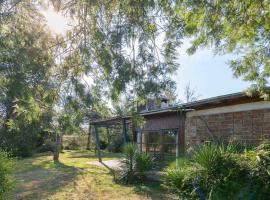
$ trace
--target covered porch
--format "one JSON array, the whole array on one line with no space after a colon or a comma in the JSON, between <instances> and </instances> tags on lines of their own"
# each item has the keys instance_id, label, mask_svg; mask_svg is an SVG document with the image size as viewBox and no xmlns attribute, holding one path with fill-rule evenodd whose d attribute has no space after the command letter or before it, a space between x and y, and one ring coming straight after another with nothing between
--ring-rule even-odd
<instances>
[{"instance_id":1,"label":"covered porch","mask_svg":"<svg viewBox=\"0 0 270 200\"><path fill-rule=\"evenodd\" d=\"M131 142L136 143L139 151L149 153L153 156L155 160L163 162L176 159L185 153L185 111L181 110L178 108L169 108L167 109L163 109L159 111L151 111L139 113L144 117L145 122L143 127L138 126L134 123L130 117L116 117L105 119L101 119L89 122L94 128L96 147L98 157L100 162L102 162L102 157L100 149L99 127L105 127L112 130L116 126L122 126L122 136L124 144ZM129 130L131 134L127 134Z\"/></svg>"}]
</instances>

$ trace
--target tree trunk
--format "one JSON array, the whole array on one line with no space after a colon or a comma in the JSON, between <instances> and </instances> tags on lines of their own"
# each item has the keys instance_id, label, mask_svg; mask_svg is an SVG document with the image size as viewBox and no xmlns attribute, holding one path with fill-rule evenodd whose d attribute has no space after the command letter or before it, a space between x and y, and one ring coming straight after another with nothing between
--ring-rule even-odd
<instances>
[{"instance_id":1,"label":"tree trunk","mask_svg":"<svg viewBox=\"0 0 270 200\"><path fill-rule=\"evenodd\" d=\"M54 162L59 162L59 156L61 149L62 142L62 138L60 134L56 133L56 141L55 145L53 158Z\"/></svg>"}]
</instances>

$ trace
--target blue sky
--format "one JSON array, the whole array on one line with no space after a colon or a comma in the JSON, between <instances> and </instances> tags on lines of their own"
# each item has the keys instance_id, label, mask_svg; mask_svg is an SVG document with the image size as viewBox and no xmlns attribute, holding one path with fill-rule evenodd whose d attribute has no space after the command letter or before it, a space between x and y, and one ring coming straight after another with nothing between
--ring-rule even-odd
<instances>
[{"instance_id":1,"label":"blue sky","mask_svg":"<svg viewBox=\"0 0 270 200\"><path fill-rule=\"evenodd\" d=\"M190 56L185 53L186 48L189 46L189 42L185 41L182 48L178 51L180 52L179 59L180 66L177 72L173 77L177 84L177 93L179 98L182 99L184 95L184 89L186 84L190 81L191 86L196 88L197 94L200 94L200 99L242 91L246 89L250 86L250 83L242 80L241 78L234 78L233 73L229 66L230 65L225 64L233 57L230 55L223 55L225 56L214 55L210 49L199 49L195 54Z\"/></svg>"}]
</instances>

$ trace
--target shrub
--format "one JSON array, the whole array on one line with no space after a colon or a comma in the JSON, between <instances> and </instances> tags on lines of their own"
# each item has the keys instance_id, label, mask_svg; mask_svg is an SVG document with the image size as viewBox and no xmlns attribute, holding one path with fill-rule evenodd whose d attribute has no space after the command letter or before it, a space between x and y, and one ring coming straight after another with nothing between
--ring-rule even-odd
<instances>
[{"instance_id":1,"label":"shrub","mask_svg":"<svg viewBox=\"0 0 270 200\"><path fill-rule=\"evenodd\" d=\"M270 140L264 140L257 148L257 150L261 150L270 151Z\"/></svg>"},{"instance_id":2,"label":"shrub","mask_svg":"<svg viewBox=\"0 0 270 200\"><path fill-rule=\"evenodd\" d=\"M174 193L183 198L192 199L196 199L197 194L193 192L194 188L192 184L193 182L192 178L193 178L191 175L196 172L194 167L191 165L189 160L184 158L181 158L174 162L166 169L166 175L164 179L165 185L164 185L169 191Z\"/></svg>"},{"instance_id":3,"label":"shrub","mask_svg":"<svg viewBox=\"0 0 270 200\"><path fill-rule=\"evenodd\" d=\"M123 141L122 137L113 137L111 140L110 144L108 144L107 148L109 152L119 153L122 152L123 146Z\"/></svg>"},{"instance_id":4,"label":"shrub","mask_svg":"<svg viewBox=\"0 0 270 200\"><path fill-rule=\"evenodd\" d=\"M13 186L13 182L11 178L12 166L12 161L8 154L5 152L1 150L0 151L0 200L4 200L7 199L7 194Z\"/></svg>"},{"instance_id":5,"label":"shrub","mask_svg":"<svg viewBox=\"0 0 270 200\"><path fill-rule=\"evenodd\" d=\"M123 161L122 159L121 163L120 180L126 183L130 183L135 181L136 178L135 173L135 167L137 156L137 146L134 144L128 143L130 144L125 145L123 149Z\"/></svg>"},{"instance_id":6,"label":"shrub","mask_svg":"<svg viewBox=\"0 0 270 200\"><path fill-rule=\"evenodd\" d=\"M39 153L49 152L53 152L54 150L54 145L50 143L45 143L47 144L44 144L38 147L36 151Z\"/></svg>"},{"instance_id":7,"label":"shrub","mask_svg":"<svg viewBox=\"0 0 270 200\"><path fill-rule=\"evenodd\" d=\"M234 153L234 150L226 144L220 144L208 143L201 147L191 151L188 158L180 160L178 167L169 167L166 171L166 175L165 182L168 188L176 193L181 197L185 199L216 199L220 200L235 199L249 199L255 197L255 193L251 193L252 187L252 178L250 175L250 168L247 161L243 161L240 153Z\"/></svg>"},{"instance_id":8,"label":"shrub","mask_svg":"<svg viewBox=\"0 0 270 200\"><path fill-rule=\"evenodd\" d=\"M121 162L121 168L119 180L122 182L127 183L131 183L142 180L144 178L144 174L142 172L152 169L153 165L153 161L152 157L148 154L146 153L140 154L137 149L137 145L135 144L130 143L126 145L125 145L123 149L123 159Z\"/></svg>"},{"instance_id":9,"label":"shrub","mask_svg":"<svg viewBox=\"0 0 270 200\"><path fill-rule=\"evenodd\" d=\"M105 150L107 148L108 144L106 141L102 140L100 140L100 149Z\"/></svg>"},{"instance_id":10,"label":"shrub","mask_svg":"<svg viewBox=\"0 0 270 200\"><path fill-rule=\"evenodd\" d=\"M136 159L136 169L138 172L142 172L150 170L153 168L153 159L150 154L146 153L141 153L143 154L139 154Z\"/></svg>"},{"instance_id":11,"label":"shrub","mask_svg":"<svg viewBox=\"0 0 270 200\"><path fill-rule=\"evenodd\" d=\"M269 149L267 148L261 148L266 144L262 144L262 147L261 144L255 153L255 160L254 157L254 152L248 156L250 167L250 174L252 181L253 190L256 191L254 195L255 199L268 199L270 195L270 189L269 191L270 185L270 151L268 150L262 150L265 149Z\"/></svg>"}]
</instances>

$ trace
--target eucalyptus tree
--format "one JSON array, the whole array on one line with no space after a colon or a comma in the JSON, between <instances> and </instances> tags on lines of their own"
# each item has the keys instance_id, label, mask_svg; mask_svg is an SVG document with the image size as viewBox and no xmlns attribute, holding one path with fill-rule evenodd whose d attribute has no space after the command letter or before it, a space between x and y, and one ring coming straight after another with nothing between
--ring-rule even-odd
<instances>
[{"instance_id":1,"label":"eucalyptus tree","mask_svg":"<svg viewBox=\"0 0 270 200\"><path fill-rule=\"evenodd\" d=\"M55 38L49 32L45 27L43 19L31 1L24 1L16 4L12 8L12 12L7 17L0 21L0 102L2 123L0 137L0 146L11 149L16 153L23 153L36 145L36 140L50 122L52 115L52 107L57 99L57 91L51 77L52 73L52 69L56 66L55 61L55 49L51 49L57 42Z\"/></svg>"},{"instance_id":2,"label":"eucalyptus tree","mask_svg":"<svg viewBox=\"0 0 270 200\"><path fill-rule=\"evenodd\" d=\"M195 53L198 48L203 47L213 47L215 53L222 54L230 53L234 55L235 59L232 59L229 64L235 76L244 78L244 80L253 82L255 85L254 89L258 90L263 98L268 99L269 95L263 90L268 83L270 72L270 50L269 46L270 42L270 4L268 0L239 0L235 1L211 0L182 0L175 3L175 11L180 18L179 29L185 35L183 36L192 38L192 44L188 51L191 54Z\"/></svg>"},{"instance_id":3,"label":"eucalyptus tree","mask_svg":"<svg viewBox=\"0 0 270 200\"><path fill-rule=\"evenodd\" d=\"M170 76L174 73L178 66L176 62L177 53L176 48L179 44L179 39L181 35L172 25L177 21L177 16L172 14L174 2L169 0L152 0L148 1L140 0L125 0L121 1L117 0L100 0L94 1L76 0L65 0L61 1L53 1L56 8L69 15L73 20L74 27L69 34L70 47L73 51L77 51L85 68L85 73L92 77L94 83L98 83L103 85L102 89L105 90L112 99L117 100L121 93L125 93L134 103L138 101L143 100L148 96L161 96L163 92L175 85Z\"/></svg>"}]
</instances>

